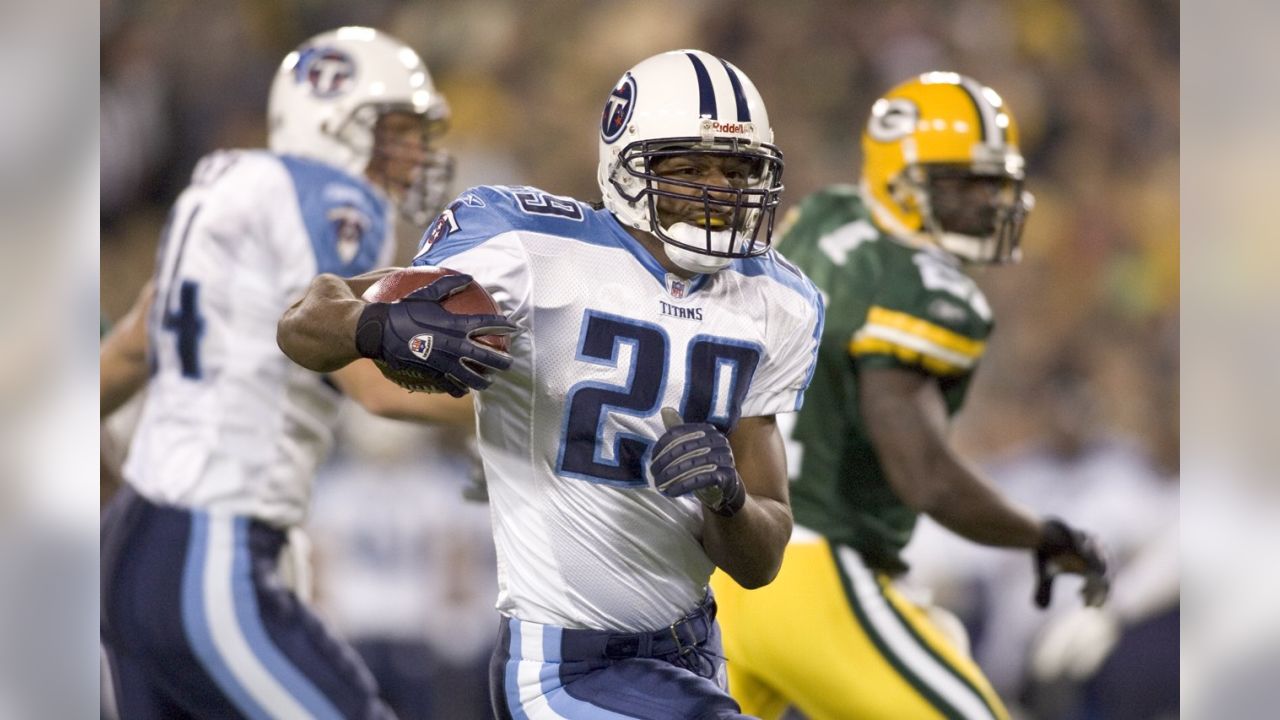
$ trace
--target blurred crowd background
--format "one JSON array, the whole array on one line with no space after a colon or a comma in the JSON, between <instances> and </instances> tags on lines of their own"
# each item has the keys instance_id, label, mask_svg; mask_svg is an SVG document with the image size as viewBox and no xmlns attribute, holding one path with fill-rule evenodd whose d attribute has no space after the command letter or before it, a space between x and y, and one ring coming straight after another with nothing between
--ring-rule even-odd
<instances>
[{"instance_id":1,"label":"blurred crowd background","mask_svg":"<svg viewBox=\"0 0 1280 720\"><path fill-rule=\"evenodd\" d=\"M693 46L728 58L752 78L765 99L786 164L783 211L825 183L857 181L859 134L873 99L911 74L943 68L968 74L1000 91L1018 119L1037 205L1028 223L1022 264L977 271L997 318L996 331L955 433L962 451L1021 502L1100 532L1120 564L1119 608L1109 621L1031 613L1031 563L1025 556L981 551L927 526L913 551L919 578L965 619L979 660L1019 715L1030 717L1115 717L1117 697L1156 681L1128 675L1141 665L1178 663L1177 535L1179 451L1179 5L1175 0L901 1L628 0L528 3L501 0L196 2L192 0L105 0L101 5L101 310L106 323L122 315L150 274L164 214L201 156L215 148L264 146L266 95L278 61L305 37L340 24L382 27L419 50L453 109L453 126L443 142L458 158L457 191L476 183L528 184L587 200L595 199L596 131L604 99L623 70L655 52ZM402 673L436 717L483 717L483 663L494 627L492 550L480 497L465 439L374 420L352 408L338 451L318 484L313 525L317 602L387 676ZM1132 679L1128 686L1107 686L1108 663ZM1061 610L1079 603L1062 587L1055 603ZM1136 627L1146 633L1125 652Z\"/></svg>"}]
</instances>

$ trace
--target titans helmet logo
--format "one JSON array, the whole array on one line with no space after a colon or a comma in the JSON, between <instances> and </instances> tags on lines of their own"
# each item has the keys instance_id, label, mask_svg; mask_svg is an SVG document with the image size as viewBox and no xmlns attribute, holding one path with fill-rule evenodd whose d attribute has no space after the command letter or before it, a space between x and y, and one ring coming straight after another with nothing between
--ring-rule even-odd
<instances>
[{"instance_id":1,"label":"titans helmet logo","mask_svg":"<svg viewBox=\"0 0 1280 720\"><path fill-rule=\"evenodd\" d=\"M352 86L356 71L354 62L345 52L332 48L319 48L314 47L303 50L295 68L295 81L306 82L310 87L312 94L321 97L332 97L343 93Z\"/></svg>"},{"instance_id":2,"label":"titans helmet logo","mask_svg":"<svg viewBox=\"0 0 1280 720\"><path fill-rule=\"evenodd\" d=\"M602 115L601 126L601 136L605 143L613 143L621 137L631 117L634 108L637 90L634 78L628 72L611 93L607 101Z\"/></svg>"}]
</instances>

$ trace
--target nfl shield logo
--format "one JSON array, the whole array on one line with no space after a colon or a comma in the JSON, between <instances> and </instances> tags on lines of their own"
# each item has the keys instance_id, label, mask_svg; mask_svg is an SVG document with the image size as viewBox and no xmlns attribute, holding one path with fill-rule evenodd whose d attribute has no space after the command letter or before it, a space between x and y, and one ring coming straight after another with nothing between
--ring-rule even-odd
<instances>
[{"instance_id":1,"label":"nfl shield logo","mask_svg":"<svg viewBox=\"0 0 1280 720\"><path fill-rule=\"evenodd\" d=\"M688 282L671 274L666 276L668 293L671 297L677 299L681 299L685 297L688 291Z\"/></svg>"},{"instance_id":2,"label":"nfl shield logo","mask_svg":"<svg viewBox=\"0 0 1280 720\"><path fill-rule=\"evenodd\" d=\"M424 360L428 357L431 351L433 342L433 336L429 334L419 334L410 339L408 346L411 352L415 355Z\"/></svg>"}]
</instances>

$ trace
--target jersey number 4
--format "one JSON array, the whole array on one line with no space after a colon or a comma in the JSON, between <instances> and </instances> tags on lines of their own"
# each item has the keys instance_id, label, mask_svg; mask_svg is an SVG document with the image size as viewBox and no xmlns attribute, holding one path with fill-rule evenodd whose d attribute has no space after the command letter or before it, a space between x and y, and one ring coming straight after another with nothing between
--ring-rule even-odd
<instances>
[{"instance_id":1,"label":"jersey number 4","mask_svg":"<svg viewBox=\"0 0 1280 720\"><path fill-rule=\"evenodd\" d=\"M617 430L606 438L610 414L647 418L659 413L668 375L669 338L659 325L590 310L586 311L576 359L582 362L618 369L626 374L626 382L618 385L586 380L569 390L557 470L563 476L621 487L640 487L646 485L643 464L654 438ZM686 354L685 390L679 410L686 422L709 422L727 432L739 419L741 407L763 352L758 346L736 340L701 334L690 340ZM628 348L629 359L623 359L623 349Z\"/></svg>"},{"instance_id":2,"label":"jersey number 4","mask_svg":"<svg viewBox=\"0 0 1280 720\"><path fill-rule=\"evenodd\" d=\"M158 287L157 309L160 314L158 326L161 330L174 333L181 375L189 379L198 379L202 377L198 345L204 329L204 320L199 310L199 283L185 279L178 287L174 287L180 267L187 239L201 208L197 204L186 217L185 227L176 246L171 242L175 224L172 219L164 232L165 262L169 269L168 275ZM153 362L159 356L157 338L151 342ZM159 367L153 364L152 369L153 374Z\"/></svg>"}]
</instances>

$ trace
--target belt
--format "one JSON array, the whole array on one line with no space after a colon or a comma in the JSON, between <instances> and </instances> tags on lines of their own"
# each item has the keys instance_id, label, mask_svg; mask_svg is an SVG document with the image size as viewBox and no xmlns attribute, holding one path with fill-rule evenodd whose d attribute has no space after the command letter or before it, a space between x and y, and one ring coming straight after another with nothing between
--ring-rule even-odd
<instances>
[{"instance_id":1,"label":"belt","mask_svg":"<svg viewBox=\"0 0 1280 720\"><path fill-rule=\"evenodd\" d=\"M619 633L595 630L565 629L561 631L562 652L565 660L576 659L601 658L613 660L631 658L660 657L684 654L703 645L711 635L716 613L716 603L709 592L703 602L688 614L663 629L636 633Z\"/></svg>"}]
</instances>

